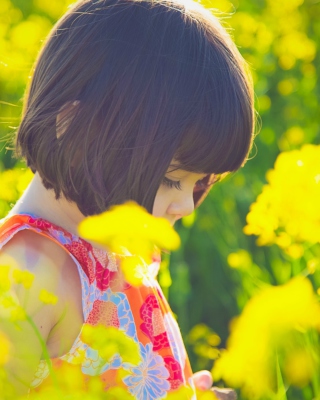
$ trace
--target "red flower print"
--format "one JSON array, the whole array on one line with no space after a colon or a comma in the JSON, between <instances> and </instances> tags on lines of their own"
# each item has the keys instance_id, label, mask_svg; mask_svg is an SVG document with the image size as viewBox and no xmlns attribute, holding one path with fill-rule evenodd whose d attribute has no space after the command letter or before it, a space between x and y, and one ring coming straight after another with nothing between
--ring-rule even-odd
<instances>
[{"instance_id":1,"label":"red flower print","mask_svg":"<svg viewBox=\"0 0 320 400\"><path fill-rule=\"evenodd\" d=\"M96 261L96 283L98 288L102 291L106 290L109 287L110 283L110 270L105 267L98 261Z\"/></svg>"},{"instance_id":2,"label":"red flower print","mask_svg":"<svg viewBox=\"0 0 320 400\"><path fill-rule=\"evenodd\" d=\"M158 301L154 295L149 295L146 299L144 304L140 307L140 316L144 322L140 326L143 333L145 333L150 339L153 344L153 350L155 351L170 346L164 324L163 316L159 307Z\"/></svg>"},{"instance_id":3,"label":"red flower print","mask_svg":"<svg viewBox=\"0 0 320 400\"><path fill-rule=\"evenodd\" d=\"M65 243L65 247L79 262L87 276L90 284L94 281L95 276L94 267L92 260L89 258L87 249L86 248L81 242L73 241L70 245Z\"/></svg>"},{"instance_id":4,"label":"red flower print","mask_svg":"<svg viewBox=\"0 0 320 400\"><path fill-rule=\"evenodd\" d=\"M178 388L184 383L183 378L182 370L180 365L179 363L174 357L170 356L165 356L164 359L166 367L168 370L170 374L168 380L170 383L172 391L173 390Z\"/></svg>"},{"instance_id":5,"label":"red flower print","mask_svg":"<svg viewBox=\"0 0 320 400\"><path fill-rule=\"evenodd\" d=\"M53 225L49 222L41 218L35 218L29 217L28 219L28 223L31 225L40 229L43 231L47 231L51 228L53 228Z\"/></svg>"},{"instance_id":6,"label":"red flower print","mask_svg":"<svg viewBox=\"0 0 320 400\"><path fill-rule=\"evenodd\" d=\"M118 317L117 308L115 304L111 302L107 302L99 300L94 300L93 307L89 314L86 323L93 325L102 324L105 326L111 326L119 328L120 325Z\"/></svg>"}]
</instances>

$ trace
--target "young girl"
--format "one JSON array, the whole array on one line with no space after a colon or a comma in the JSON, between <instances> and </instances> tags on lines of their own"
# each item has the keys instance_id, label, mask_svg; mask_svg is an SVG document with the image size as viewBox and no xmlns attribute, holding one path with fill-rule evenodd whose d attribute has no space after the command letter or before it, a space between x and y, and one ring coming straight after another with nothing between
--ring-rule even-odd
<instances>
[{"instance_id":1,"label":"young girl","mask_svg":"<svg viewBox=\"0 0 320 400\"><path fill-rule=\"evenodd\" d=\"M53 370L58 377L67 365L74 365L77 355L84 354L80 367L84 380L88 385L93 376L99 375L105 391L119 384L137 399L161 399L185 385L209 388L211 384L209 373L201 372L193 376L179 330L155 277L148 284L137 288L120 282L118 266L111 255L77 235L77 226L86 216L101 213L112 205L134 200L154 215L164 217L172 223L189 214L199 205L220 174L235 171L244 164L252 143L254 119L252 86L242 57L219 21L197 3L172 0L80 0L60 19L51 32L38 58L26 97L22 120L17 133L17 149L34 173L34 178L22 197L0 224L0 264L5 264L9 258L16 268L32 272L35 278L27 296L19 285L13 286L17 296L34 322L34 327L24 321L20 331L5 325L0 327L12 339L14 354L6 368L18 394L40 391L50 384ZM81 332L85 324L117 327L138 343L142 362L138 367L123 362L119 353L106 363L97 351L84 342ZM39 298L40 289L55 293L59 299L56 304L43 306ZM48 363L36 332L40 334L47 346ZM128 375L120 379L117 373L122 367Z\"/></svg>"}]
</instances>

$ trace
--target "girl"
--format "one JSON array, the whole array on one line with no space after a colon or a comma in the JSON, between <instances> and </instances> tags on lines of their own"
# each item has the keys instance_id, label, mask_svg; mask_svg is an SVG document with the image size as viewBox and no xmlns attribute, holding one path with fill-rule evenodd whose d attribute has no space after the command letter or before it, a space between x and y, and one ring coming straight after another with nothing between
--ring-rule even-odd
<instances>
[{"instance_id":1,"label":"girl","mask_svg":"<svg viewBox=\"0 0 320 400\"><path fill-rule=\"evenodd\" d=\"M20 270L33 272L35 279L24 304L35 325L21 322L22 330L0 326L12 340L15 354L6 368L18 394L40 391L50 384L53 370L58 378L66 366L74 365L79 353L84 354L80 367L84 380L88 385L93 376L98 375L105 391L119 384L137 399L160 399L185 385L209 388L211 384L209 373L202 372L193 376L178 328L155 277L146 285L136 288L121 283L120 272L112 255L77 236L77 225L86 216L101 213L112 205L134 200L156 216L164 217L172 223L189 214L199 205L221 173L236 171L244 164L252 144L254 119L252 86L242 57L219 21L197 3L172 0L80 0L60 19L51 32L38 57L26 97L22 120L17 133L17 149L35 175L25 193L0 225L1 265L9 260ZM107 362L82 337L82 328L85 324L117 327L138 344L142 363L137 367L123 362L119 353ZM40 289L55 293L59 300L55 305L44 306L39 299ZM13 286L20 301L26 298L21 286ZM36 330L46 344L46 351L41 346ZM120 367L127 371L127 377L119 377Z\"/></svg>"}]
</instances>

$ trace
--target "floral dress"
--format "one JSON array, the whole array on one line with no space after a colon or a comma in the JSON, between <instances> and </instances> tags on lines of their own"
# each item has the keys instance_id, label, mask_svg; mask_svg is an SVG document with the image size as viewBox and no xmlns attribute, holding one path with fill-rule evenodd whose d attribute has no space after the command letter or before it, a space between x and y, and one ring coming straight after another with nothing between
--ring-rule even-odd
<instances>
[{"instance_id":1,"label":"floral dress","mask_svg":"<svg viewBox=\"0 0 320 400\"><path fill-rule=\"evenodd\" d=\"M30 393L38 392L52 384L52 370L58 377L73 368L80 370L81 378L88 389L91 379L98 379L104 392L114 387L121 387L137 399L148 400L167 398L167 394L188 386L188 395L181 398L196 399L190 365L182 339L178 325L156 279L159 267L159 260L150 265L149 271L141 286L135 288L125 281L119 290L118 277L118 263L114 255L93 246L81 238L48 221L30 214L18 214L6 218L0 221L0 249L19 231L29 229L46 237L64 248L75 262L80 277L82 292L82 302L84 323L79 334L70 350L62 356L48 360L41 360L31 385ZM139 364L134 364L122 359L121 354L115 353L106 360L100 355L98 350L89 345L83 338L83 329L85 325L114 327L123 332L136 343L139 353Z\"/></svg>"}]
</instances>

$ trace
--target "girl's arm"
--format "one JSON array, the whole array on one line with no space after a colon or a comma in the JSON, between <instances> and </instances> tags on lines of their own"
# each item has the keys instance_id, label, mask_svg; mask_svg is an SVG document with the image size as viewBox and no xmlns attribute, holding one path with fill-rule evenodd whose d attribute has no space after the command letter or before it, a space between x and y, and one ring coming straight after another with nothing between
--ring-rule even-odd
<instances>
[{"instance_id":1,"label":"girl's arm","mask_svg":"<svg viewBox=\"0 0 320 400\"><path fill-rule=\"evenodd\" d=\"M10 275L11 285L10 294L17 305L11 308L2 304L0 315L0 330L6 335L10 342L10 360L4 365L9 381L18 395L26 394L38 365L40 358L44 359L49 356L46 343L51 330L60 319L64 312L65 305L62 298L55 304L45 304L40 295L42 289L59 296L61 289L61 273L58 260L59 252L55 251L57 246L52 244L49 240L31 231L24 230L18 233L4 246L0 253L0 266L10 266ZM34 274L34 279L29 289L30 275L24 275L20 272L28 272ZM0 297L4 298L4 293L0 293ZM20 309L19 305L24 309L25 313Z\"/></svg>"}]
</instances>

